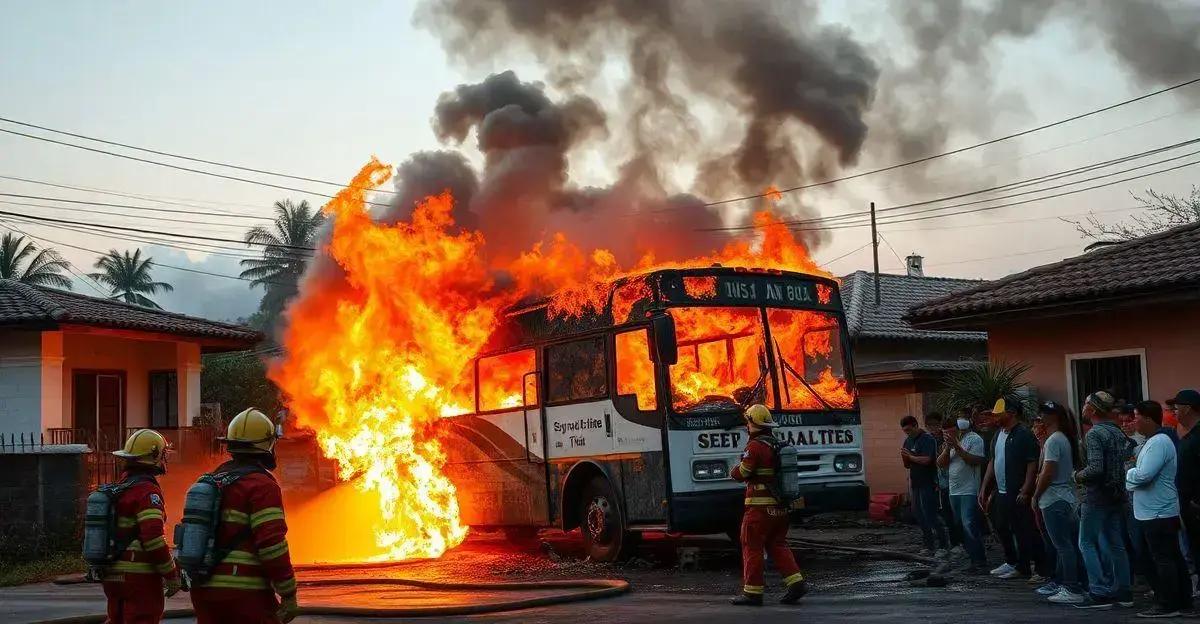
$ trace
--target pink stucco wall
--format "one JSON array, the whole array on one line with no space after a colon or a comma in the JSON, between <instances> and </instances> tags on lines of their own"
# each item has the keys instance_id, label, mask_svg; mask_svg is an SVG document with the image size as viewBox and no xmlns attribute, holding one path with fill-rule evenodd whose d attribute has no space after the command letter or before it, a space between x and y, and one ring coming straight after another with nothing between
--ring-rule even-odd
<instances>
[{"instance_id":1,"label":"pink stucco wall","mask_svg":"<svg viewBox=\"0 0 1200 624\"><path fill-rule=\"evenodd\" d=\"M988 326L990 360L1024 361L1033 365L1028 378L1041 398L1069 402L1067 355L1133 349L1145 349L1149 398L1161 401L1174 395L1180 388L1200 388L1200 304L1156 304L1145 308L1098 312L1091 314L1049 319L1036 319Z\"/></svg>"}]
</instances>

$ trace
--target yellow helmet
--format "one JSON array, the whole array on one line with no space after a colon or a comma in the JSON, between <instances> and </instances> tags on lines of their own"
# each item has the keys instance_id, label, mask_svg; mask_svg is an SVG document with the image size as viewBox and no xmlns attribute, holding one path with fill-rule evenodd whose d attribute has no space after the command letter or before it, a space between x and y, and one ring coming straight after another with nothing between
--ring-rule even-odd
<instances>
[{"instance_id":1,"label":"yellow helmet","mask_svg":"<svg viewBox=\"0 0 1200 624\"><path fill-rule=\"evenodd\" d=\"M133 463L165 468L166 453L170 445L163 435L151 429L141 429L135 431L129 436L121 450L114 451L112 454Z\"/></svg>"},{"instance_id":2,"label":"yellow helmet","mask_svg":"<svg viewBox=\"0 0 1200 624\"><path fill-rule=\"evenodd\" d=\"M219 439L229 445L228 450L233 453L240 452L272 452L277 438L276 426L272 420L260 411L253 408L249 408L236 415L230 422L228 426L226 436Z\"/></svg>"},{"instance_id":3,"label":"yellow helmet","mask_svg":"<svg viewBox=\"0 0 1200 624\"><path fill-rule=\"evenodd\" d=\"M773 428L779 425L774 421L770 410L765 405L759 404L755 404L746 409L745 416L746 421L752 426L764 428Z\"/></svg>"}]
</instances>

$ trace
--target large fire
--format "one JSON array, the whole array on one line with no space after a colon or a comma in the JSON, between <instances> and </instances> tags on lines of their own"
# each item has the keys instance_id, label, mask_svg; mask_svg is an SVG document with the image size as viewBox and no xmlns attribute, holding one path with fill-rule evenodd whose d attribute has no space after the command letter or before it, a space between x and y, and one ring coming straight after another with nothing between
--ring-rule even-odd
<instances>
[{"instance_id":1,"label":"large fire","mask_svg":"<svg viewBox=\"0 0 1200 624\"><path fill-rule=\"evenodd\" d=\"M649 253L632 267L620 267L613 254L603 250L586 253L559 234L505 266L488 266L483 236L476 232L456 232L451 216L454 199L448 193L426 198L407 221L383 225L368 213L364 189L376 188L390 177L390 168L373 160L323 209L333 220L331 236L323 252L335 261L343 276L311 275L301 295L290 305L284 341L286 356L272 372L300 425L314 430L323 453L337 462L339 474L378 506L370 519L375 541L372 558L386 560L439 556L465 538L455 486L443 473L446 457L436 425L441 417L475 411L473 361L503 318L503 310L530 293L554 293L549 307L552 314L579 315L603 305L613 279L628 278L614 298L614 316L622 321L647 286L635 276L650 269L722 266L778 269L825 275L790 231L766 210L755 216L757 240L732 242L711 256L683 261L660 261ZM849 407L854 398L841 369L836 317L818 312L771 311L768 321L777 349L765 349L759 312L736 308L675 309L681 358L671 372L677 409L688 409L715 395L730 397L750 391L769 365L779 369L781 399L788 407ZM523 376L535 366L520 352L508 359L494 358L479 367L479 405L483 410L537 403L536 386ZM653 409L653 374L645 331L618 336L618 393L637 394L642 408ZM698 298L715 292L715 283L701 279L687 284L688 293ZM498 289L494 276L501 271L512 277L510 287ZM765 396L776 391L768 384L758 384Z\"/></svg>"}]
</instances>

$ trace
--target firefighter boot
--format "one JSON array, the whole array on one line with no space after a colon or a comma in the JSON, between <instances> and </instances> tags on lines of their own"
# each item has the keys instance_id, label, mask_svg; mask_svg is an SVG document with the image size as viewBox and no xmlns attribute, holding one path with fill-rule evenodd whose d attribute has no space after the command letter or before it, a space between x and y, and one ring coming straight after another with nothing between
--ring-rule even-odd
<instances>
[{"instance_id":1,"label":"firefighter boot","mask_svg":"<svg viewBox=\"0 0 1200 624\"><path fill-rule=\"evenodd\" d=\"M785 594L780 601L783 604L791 605L799 602L808 592L807 584L805 580L801 580L789 585Z\"/></svg>"},{"instance_id":2,"label":"firefighter boot","mask_svg":"<svg viewBox=\"0 0 1200 624\"><path fill-rule=\"evenodd\" d=\"M730 600L730 604L737 606L763 606L763 596L760 594L753 594L741 593Z\"/></svg>"}]
</instances>

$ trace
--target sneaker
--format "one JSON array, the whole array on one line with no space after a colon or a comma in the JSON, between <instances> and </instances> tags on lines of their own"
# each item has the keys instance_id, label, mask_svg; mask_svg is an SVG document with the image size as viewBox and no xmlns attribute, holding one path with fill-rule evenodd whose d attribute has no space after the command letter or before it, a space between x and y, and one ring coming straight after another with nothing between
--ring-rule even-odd
<instances>
[{"instance_id":1,"label":"sneaker","mask_svg":"<svg viewBox=\"0 0 1200 624\"><path fill-rule=\"evenodd\" d=\"M1057 594L1062 588L1055 581L1051 581L1039 587L1035 591L1037 594L1048 597Z\"/></svg>"},{"instance_id":2,"label":"sneaker","mask_svg":"<svg viewBox=\"0 0 1200 624\"><path fill-rule=\"evenodd\" d=\"M1057 604L1062 604L1077 605L1083 603L1086 597L1082 594L1073 592L1062 587L1059 592L1049 597L1047 601Z\"/></svg>"},{"instance_id":3,"label":"sneaker","mask_svg":"<svg viewBox=\"0 0 1200 624\"><path fill-rule=\"evenodd\" d=\"M997 576L997 578L1004 580L1020 579L1024 578L1028 578L1026 574L1024 574L1015 568L1012 568L1011 570L1003 574Z\"/></svg>"},{"instance_id":4,"label":"sneaker","mask_svg":"<svg viewBox=\"0 0 1200 624\"><path fill-rule=\"evenodd\" d=\"M1015 567L1007 563L1005 563L1000 566L990 571L990 575L997 577L1016 571Z\"/></svg>"},{"instance_id":5,"label":"sneaker","mask_svg":"<svg viewBox=\"0 0 1200 624\"><path fill-rule=\"evenodd\" d=\"M1075 608L1084 609L1112 609L1114 604L1113 599L1106 597L1097 597L1090 594L1083 596L1083 600L1073 605Z\"/></svg>"},{"instance_id":6,"label":"sneaker","mask_svg":"<svg viewBox=\"0 0 1200 624\"><path fill-rule=\"evenodd\" d=\"M1177 610L1166 609L1159 606L1155 606L1147 610L1137 613L1137 617L1142 618L1176 618L1181 616L1181 613Z\"/></svg>"},{"instance_id":7,"label":"sneaker","mask_svg":"<svg viewBox=\"0 0 1200 624\"><path fill-rule=\"evenodd\" d=\"M1029 577L1027 581L1032 584L1036 584L1040 585L1049 582L1053 582L1049 578L1041 575L1035 572Z\"/></svg>"},{"instance_id":8,"label":"sneaker","mask_svg":"<svg viewBox=\"0 0 1200 624\"><path fill-rule=\"evenodd\" d=\"M1118 593L1114 600L1118 606L1125 608L1130 608L1134 606L1134 597L1131 590L1126 590L1126 591Z\"/></svg>"}]
</instances>

